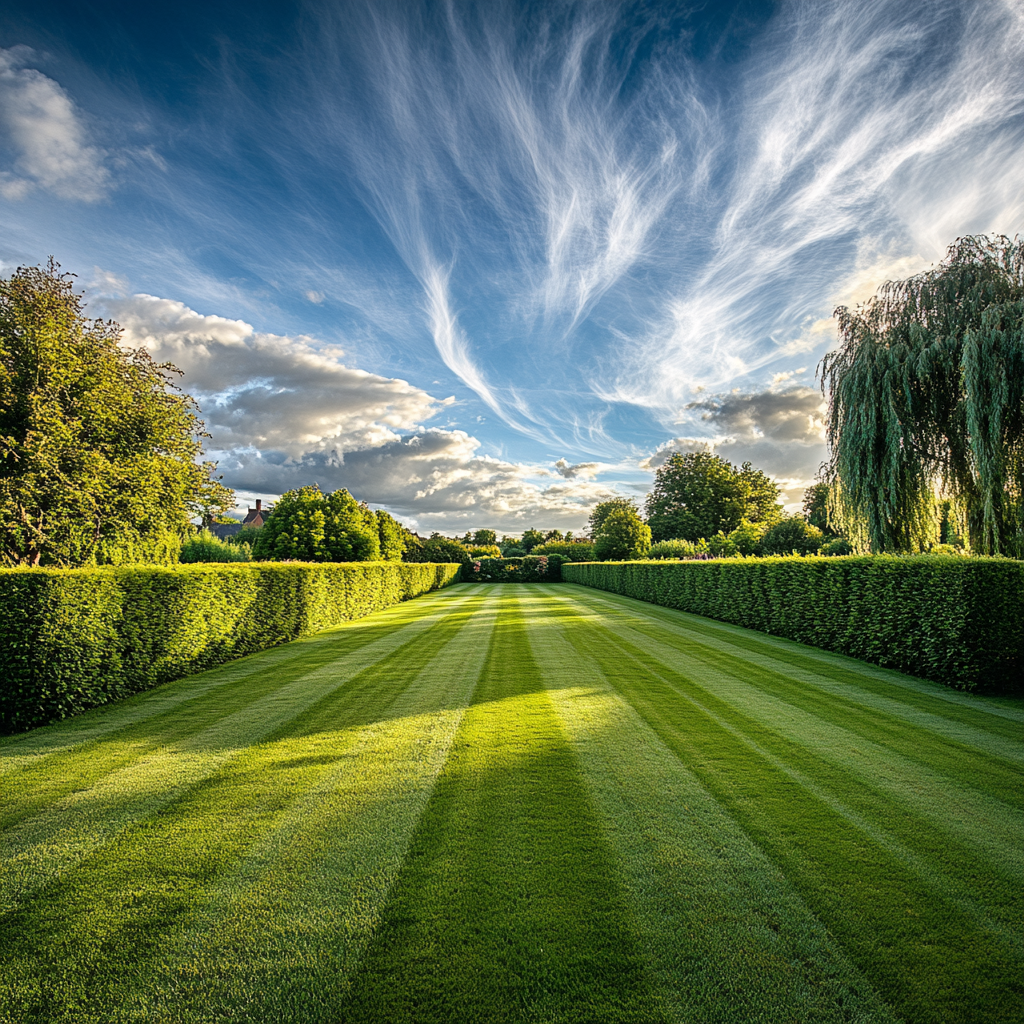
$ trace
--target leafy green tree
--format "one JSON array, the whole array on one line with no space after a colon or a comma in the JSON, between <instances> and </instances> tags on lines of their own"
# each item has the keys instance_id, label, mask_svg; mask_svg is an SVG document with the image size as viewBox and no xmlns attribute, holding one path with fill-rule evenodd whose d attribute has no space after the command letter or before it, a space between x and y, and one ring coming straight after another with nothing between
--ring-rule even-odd
<instances>
[{"instance_id":1,"label":"leafy green tree","mask_svg":"<svg viewBox=\"0 0 1024 1024\"><path fill-rule=\"evenodd\" d=\"M390 514L383 510L377 510L375 514L379 541L380 558L385 561L401 561L405 552L405 532L401 524L396 521Z\"/></svg>"},{"instance_id":2,"label":"leafy green tree","mask_svg":"<svg viewBox=\"0 0 1024 1024\"><path fill-rule=\"evenodd\" d=\"M460 563L464 565L471 563L471 557L467 549L457 541L436 534L425 542L417 555L416 561L431 563Z\"/></svg>"},{"instance_id":3,"label":"leafy green tree","mask_svg":"<svg viewBox=\"0 0 1024 1024\"><path fill-rule=\"evenodd\" d=\"M642 559L650 551L651 541L651 530L642 520L634 507L616 505L600 516L600 527L594 534L593 554L598 561Z\"/></svg>"},{"instance_id":4,"label":"leafy green tree","mask_svg":"<svg viewBox=\"0 0 1024 1024\"><path fill-rule=\"evenodd\" d=\"M754 523L744 520L738 527L727 535L729 541L732 545L735 553L747 556L758 554L760 550L761 541L768 527L762 523Z\"/></svg>"},{"instance_id":5,"label":"leafy green tree","mask_svg":"<svg viewBox=\"0 0 1024 1024\"><path fill-rule=\"evenodd\" d=\"M821 481L804 490L802 512L807 521L828 536L835 536L837 532L829 527L828 509L829 486Z\"/></svg>"},{"instance_id":6,"label":"leafy green tree","mask_svg":"<svg viewBox=\"0 0 1024 1024\"><path fill-rule=\"evenodd\" d=\"M0 280L0 564L78 566L103 561L127 561L168 545L167 538L191 531L191 518L215 518L233 505L233 493L214 476L215 464L197 462L205 435L195 402L174 386L175 367L154 362L144 349L128 351L120 347L121 330L116 323L87 319L69 276L52 261L45 267L18 268L10 278Z\"/></svg>"},{"instance_id":7,"label":"leafy green tree","mask_svg":"<svg viewBox=\"0 0 1024 1024\"><path fill-rule=\"evenodd\" d=\"M825 429L830 450L824 481L835 487L838 523L850 538L867 541L873 551L910 551L929 548L937 533L935 493L950 497L963 509L970 547L983 554L1024 553L1024 239L977 236L958 239L938 267L906 280L886 283L864 307L836 309L841 345L823 359L821 374L829 405Z\"/></svg>"},{"instance_id":8,"label":"leafy green tree","mask_svg":"<svg viewBox=\"0 0 1024 1024\"><path fill-rule=\"evenodd\" d=\"M589 518L589 527L591 539L596 542L597 535L607 518L616 510L622 510L640 516L636 500L632 498L614 498L594 506Z\"/></svg>"},{"instance_id":9,"label":"leafy green tree","mask_svg":"<svg viewBox=\"0 0 1024 1024\"><path fill-rule=\"evenodd\" d=\"M821 530L811 525L801 516L793 516L784 519L770 528L761 540L760 549L763 555L788 555L794 552L804 555L812 554L818 551L825 539Z\"/></svg>"},{"instance_id":10,"label":"leafy green tree","mask_svg":"<svg viewBox=\"0 0 1024 1024\"><path fill-rule=\"evenodd\" d=\"M545 543L552 542L558 542L563 541L564 537L561 531L556 529L553 529L546 532L544 537Z\"/></svg>"},{"instance_id":11,"label":"leafy green tree","mask_svg":"<svg viewBox=\"0 0 1024 1024\"><path fill-rule=\"evenodd\" d=\"M258 560L294 560L318 562L373 561L381 558L377 519L374 513L351 496L345 489L324 496L315 484L286 492L276 504L273 513L257 534L252 555Z\"/></svg>"},{"instance_id":12,"label":"leafy green tree","mask_svg":"<svg viewBox=\"0 0 1024 1024\"><path fill-rule=\"evenodd\" d=\"M473 544L477 546L485 547L493 545L497 545L497 533L492 530L482 529L474 532L471 539Z\"/></svg>"},{"instance_id":13,"label":"leafy green tree","mask_svg":"<svg viewBox=\"0 0 1024 1024\"><path fill-rule=\"evenodd\" d=\"M657 470L654 486L648 495L645 510L654 540L683 539L692 541L713 536L720 531L727 534L736 529L742 521L772 523L781 517L781 507L778 503L779 488L761 471L745 462L739 471L725 459L705 450L683 454L675 453Z\"/></svg>"},{"instance_id":14,"label":"leafy green tree","mask_svg":"<svg viewBox=\"0 0 1024 1024\"><path fill-rule=\"evenodd\" d=\"M518 546L528 553L535 547L540 544L544 543L545 537L541 531L531 528L524 532L519 542Z\"/></svg>"}]
</instances>

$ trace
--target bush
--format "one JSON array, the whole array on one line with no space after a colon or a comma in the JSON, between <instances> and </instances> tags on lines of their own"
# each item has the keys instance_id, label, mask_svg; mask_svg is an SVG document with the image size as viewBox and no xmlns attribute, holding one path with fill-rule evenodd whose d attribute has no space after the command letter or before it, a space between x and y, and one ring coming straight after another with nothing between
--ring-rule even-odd
<instances>
[{"instance_id":1,"label":"bush","mask_svg":"<svg viewBox=\"0 0 1024 1024\"><path fill-rule=\"evenodd\" d=\"M587 542L554 541L545 543L534 548L532 554L539 555L559 555L566 561L593 561L593 543Z\"/></svg>"},{"instance_id":2,"label":"bush","mask_svg":"<svg viewBox=\"0 0 1024 1024\"><path fill-rule=\"evenodd\" d=\"M759 553L763 555L789 555L795 553L807 555L817 552L825 539L821 530L811 525L800 516L794 516L783 520L767 530L761 541Z\"/></svg>"},{"instance_id":3,"label":"bush","mask_svg":"<svg viewBox=\"0 0 1024 1024\"><path fill-rule=\"evenodd\" d=\"M0 570L0 732L22 731L210 667L379 610L455 581L459 573L458 565L408 565L378 562L317 565L261 563L164 567L115 567L71 570L13 569Z\"/></svg>"},{"instance_id":4,"label":"bush","mask_svg":"<svg viewBox=\"0 0 1024 1024\"><path fill-rule=\"evenodd\" d=\"M470 547L468 550L469 555L474 559L487 558L502 558L502 553L500 547L496 544L479 546L475 545Z\"/></svg>"},{"instance_id":5,"label":"bush","mask_svg":"<svg viewBox=\"0 0 1024 1024\"><path fill-rule=\"evenodd\" d=\"M421 547L406 551L406 562L436 563L457 563L461 565L467 565L471 560L471 556L464 546L458 542L441 536L434 536L424 542Z\"/></svg>"},{"instance_id":6,"label":"bush","mask_svg":"<svg viewBox=\"0 0 1024 1024\"><path fill-rule=\"evenodd\" d=\"M1024 692L1024 564L1010 560L923 555L911 557L884 556L774 558L672 563L604 563L568 564L563 567L563 579L787 638L935 680L963 690L999 689Z\"/></svg>"},{"instance_id":7,"label":"bush","mask_svg":"<svg viewBox=\"0 0 1024 1024\"><path fill-rule=\"evenodd\" d=\"M599 526L594 531L594 544L593 553L596 560L631 559L644 557L651 548L651 531L632 507L613 507L607 511ZM598 510L615 503L608 502L598 506ZM596 513L590 517L593 524Z\"/></svg>"},{"instance_id":8,"label":"bush","mask_svg":"<svg viewBox=\"0 0 1024 1024\"><path fill-rule=\"evenodd\" d=\"M185 541L179 554L179 563L247 562L252 560L251 550L247 544L230 544L205 530Z\"/></svg>"},{"instance_id":9,"label":"bush","mask_svg":"<svg viewBox=\"0 0 1024 1024\"><path fill-rule=\"evenodd\" d=\"M462 579L467 582L492 583L520 583L557 582L561 581L561 570L564 560L558 554L513 558L490 558L480 559L463 568Z\"/></svg>"},{"instance_id":10,"label":"bush","mask_svg":"<svg viewBox=\"0 0 1024 1024\"><path fill-rule=\"evenodd\" d=\"M822 556L831 557L852 555L854 551L853 545L846 538L836 537L825 541L818 553Z\"/></svg>"},{"instance_id":11,"label":"bush","mask_svg":"<svg viewBox=\"0 0 1024 1024\"><path fill-rule=\"evenodd\" d=\"M524 558L527 554L526 549L516 546L508 546L503 551L503 557L508 558Z\"/></svg>"},{"instance_id":12,"label":"bush","mask_svg":"<svg viewBox=\"0 0 1024 1024\"><path fill-rule=\"evenodd\" d=\"M654 560L704 558L709 557L707 543L703 539L696 542L678 539L660 541L652 544L647 558Z\"/></svg>"}]
</instances>

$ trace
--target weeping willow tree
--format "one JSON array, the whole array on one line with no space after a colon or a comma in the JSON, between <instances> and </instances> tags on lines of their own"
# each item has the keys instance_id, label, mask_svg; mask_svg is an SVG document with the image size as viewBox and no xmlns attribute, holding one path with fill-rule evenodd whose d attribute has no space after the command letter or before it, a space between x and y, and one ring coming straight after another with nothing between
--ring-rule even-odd
<instances>
[{"instance_id":1,"label":"weeping willow tree","mask_svg":"<svg viewBox=\"0 0 1024 1024\"><path fill-rule=\"evenodd\" d=\"M972 551L989 554L1024 555L1024 511L1021 500L1024 483L1024 239L976 236L956 240L938 267L906 280L886 283L866 305L836 310L841 346L822 360L822 385L829 404L826 427L830 458L823 470L832 492L833 516L850 536L859 537L875 552L925 550L935 538L937 498L952 498Z\"/></svg>"}]
</instances>

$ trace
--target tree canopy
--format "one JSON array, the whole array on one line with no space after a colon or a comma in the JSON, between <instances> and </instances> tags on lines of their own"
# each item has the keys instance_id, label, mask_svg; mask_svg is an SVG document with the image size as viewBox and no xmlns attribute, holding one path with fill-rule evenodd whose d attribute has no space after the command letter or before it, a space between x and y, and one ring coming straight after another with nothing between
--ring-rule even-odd
<instances>
[{"instance_id":1,"label":"tree canopy","mask_svg":"<svg viewBox=\"0 0 1024 1024\"><path fill-rule=\"evenodd\" d=\"M642 558L649 552L651 543L651 532L647 524L642 521L634 503L628 499L613 499L596 506L590 518L593 541L593 554L597 560L625 560Z\"/></svg>"},{"instance_id":2,"label":"tree canopy","mask_svg":"<svg viewBox=\"0 0 1024 1024\"><path fill-rule=\"evenodd\" d=\"M253 556L258 560L294 560L318 562L377 561L381 556L377 515L364 504L357 501L344 488L324 496L315 484L286 492L276 504L273 513L258 533L253 548Z\"/></svg>"},{"instance_id":3,"label":"tree canopy","mask_svg":"<svg viewBox=\"0 0 1024 1024\"><path fill-rule=\"evenodd\" d=\"M826 428L831 457L825 469L840 524L848 535L867 542L873 551L904 551L927 547L936 537L936 495L950 496L959 508L972 549L982 553L1023 553L1022 488L1024 484L1024 239L977 236L958 239L938 267L906 280L886 283L868 303L853 310L838 307L840 346L822 362L822 384L829 403Z\"/></svg>"},{"instance_id":4,"label":"tree canopy","mask_svg":"<svg viewBox=\"0 0 1024 1024\"><path fill-rule=\"evenodd\" d=\"M194 401L175 387L172 377L179 372L169 364L156 364L144 350L126 350L120 346L121 331L116 323L87 319L69 276L52 261L45 267L18 268L9 279L0 280L0 562L9 565L80 565L104 561L153 559L154 551L189 528L193 516L212 518L233 505L233 493L214 478L215 464L196 462L202 451L203 426Z\"/></svg>"},{"instance_id":5,"label":"tree canopy","mask_svg":"<svg viewBox=\"0 0 1024 1024\"><path fill-rule=\"evenodd\" d=\"M771 525L782 517L782 509L778 502L779 488L770 478L747 462L739 469L721 457L707 450L685 453L675 453L657 470L654 485L647 498L645 509L653 540L682 539L693 541L711 537L720 532L728 534L744 522Z\"/></svg>"}]
</instances>

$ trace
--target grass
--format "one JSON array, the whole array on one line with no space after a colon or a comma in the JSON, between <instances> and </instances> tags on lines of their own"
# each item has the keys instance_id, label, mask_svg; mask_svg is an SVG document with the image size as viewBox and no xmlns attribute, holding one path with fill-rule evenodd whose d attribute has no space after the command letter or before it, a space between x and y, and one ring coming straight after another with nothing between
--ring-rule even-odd
<instances>
[{"instance_id":1,"label":"grass","mask_svg":"<svg viewBox=\"0 0 1024 1024\"><path fill-rule=\"evenodd\" d=\"M386 1021L1005 1022L1024 1020L1022 936L1024 710L1019 702L973 696L749 631L577 586L458 586L0 744L0 1022Z\"/></svg>"}]
</instances>

